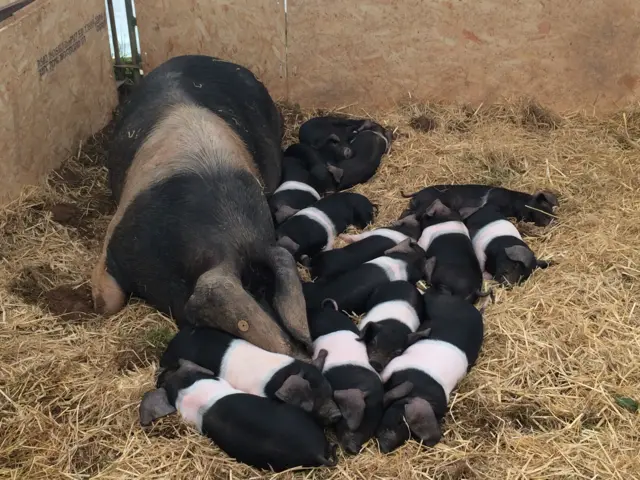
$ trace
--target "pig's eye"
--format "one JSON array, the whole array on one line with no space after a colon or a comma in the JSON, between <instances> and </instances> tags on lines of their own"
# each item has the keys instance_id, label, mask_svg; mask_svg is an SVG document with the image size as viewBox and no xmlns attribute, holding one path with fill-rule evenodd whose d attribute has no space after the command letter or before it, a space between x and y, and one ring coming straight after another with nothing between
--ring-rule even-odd
<instances>
[{"instance_id":1,"label":"pig's eye","mask_svg":"<svg viewBox=\"0 0 640 480\"><path fill-rule=\"evenodd\" d=\"M397 349L399 350L395 350L393 353L394 356L399 356L405 351L402 349Z\"/></svg>"}]
</instances>

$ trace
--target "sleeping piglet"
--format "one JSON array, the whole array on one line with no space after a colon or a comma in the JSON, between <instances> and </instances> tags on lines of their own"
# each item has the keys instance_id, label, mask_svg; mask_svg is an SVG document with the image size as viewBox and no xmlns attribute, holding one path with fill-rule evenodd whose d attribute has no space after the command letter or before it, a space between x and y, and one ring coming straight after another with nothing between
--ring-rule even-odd
<instances>
[{"instance_id":1,"label":"sleeping piglet","mask_svg":"<svg viewBox=\"0 0 640 480\"><path fill-rule=\"evenodd\" d=\"M325 280L319 280L314 283L303 283L303 288L307 309L311 310L319 308L324 299L331 298L336 302L341 310L361 314L365 312L368 299L376 288L392 281L401 280L415 283L424 277L426 259L423 251L414 240L408 239L387 251L382 255L334 278Z\"/></svg>"},{"instance_id":2,"label":"sleeping piglet","mask_svg":"<svg viewBox=\"0 0 640 480\"><path fill-rule=\"evenodd\" d=\"M144 394L140 407L140 421L143 426L149 425L156 419L178 411L181 417L209 438L230 456L239 461L258 468L280 471L296 467L332 466L336 465L335 448L328 443L321 427L303 411L290 405L239 391L224 380L217 377L211 371L186 360L179 360L177 369L167 371L159 388Z\"/></svg>"},{"instance_id":3,"label":"sleeping piglet","mask_svg":"<svg viewBox=\"0 0 640 480\"><path fill-rule=\"evenodd\" d=\"M315 358L322 355L323 350L327 353L323 368L323 373L329 381L333 389L335 400L343 416L336 425L336 432L339 442L347 452L354 454L359 452L365 442L373 436L382 415L383 387L379 376L370 365L365 345L361 342L359 331L351 319L339 311L334 301L325 299L321 309L309 314L308 318L314 346Z\"/></svg>"},{"instance_id":4,"label":"sleeping piglet","mask_svg":"<svg viewBox=\"0 0 640 480\"><path fill-rule=\"evenodd\" d=\"M288 250L296 259L300 259L303 255L312 256L321 251L331 249L337 235L342 232L351 224L362 229L373 220L374 206L365 196L356 193L342 192L325 197L312 206L293 213L289 219L278 227L276 232L278 237L278 245ZM283 207L280 211L287 210Z\"/></svg>"},{"instance_id":5,"label":"sleeping piglet","mask_svg":"<svg viewBox=\"0 0 640 480\"><path fill-rule=\"evenodd\" d=\"M421 219L422 233L417 243L426 251L426 275L428 283L437 290L462 297L474 304L478 297L484 295L482 291L483 277L468 231L459 214L445 205L439 200L435 200L423 215Z\"/></svg>"},{"instance_id":6,"label":"sleeping piglet","mask_svg":"<svg viewBox=\"0 0 640 480\"><path fill-rule=\"evenodd\" d=\"M538 260L534 253L522 239L516 227L502 215L496 207L491 205L486 205L467 218L466 223L472 238L474 250L481 268L492 278L505 285L514 285L526 280L536 268L546 268L551 263L544 261Z\"/></svg>"},{"instance_id":7,"label":"sleeping piglet","mask_svg":"<svg viewBox=\"0 0 640 480\"><path fill-rule=\"evenodd\" d=\"M382 156L388 153L391 145L392 135L390 131L385 130L382 126L372 123L370 127L359 132L353 139L350 144L353 153L353 157L340 161L335 164L329 163L326 168L333 176L337 184L337 189L342 190L347 189L358 184L367 182L376 172L381 162Z\"/></svg>"},{"instance_id":8,"label":"sleeping piglet","mask_svg":"<svg viewBox=\"0 0 640 480\"><path fill-rule=\"evenodd\" d=\"M319 153L308 145L300 144L292 144L284 153L282 168L281 184L269 198L269 206L277 224L283 223L294 210L299 210L310 206L321 198L321 195L328 191L335 191L332 178L327 170L326 166Z\"/></svg>"},{"instance_id":9,"label":"sleeping piglet","mask_svg":"<svg viewBox=\"0 0 640 480\"><path fill-rule=\"evenodd\" d=\"M346 159L351 158L353 152L349 144L356 134L363 129L367 128L373 123L369 120L355 119L330 115L312 118L301 125L299 129L299 136L300 142L308 145L320 151L329 160L336 162Z\"/></svg>"},{"instance_id":10,"label":"sleeping piglet","mask_svg":"<svg viewBox=\"0 0 640 480\"><path fill-rule=\"evenodd\" d=\"M170 342L160 361L160 367L167 369L176 368L180 359L188 360L217 373L221 378L240 391L289 403L313 414L326 424L334 423L340 417L340 413L332 398L331 386L321 373L326 352L320 352L312 365L285 355L269 352L219 330L203 327L185 327L178 332ZM162 383L162 373L157 382Z\"/></svg>"},{"instance_id":11,"label":"sleeping piglet","mask_svg":"<svg viewBox=\"0 0 640 480\"><path fill-rule=\"evenodd\" d=\"M361 332L361 337L366 345L370 363L377 372L381 372L392 359L403 353L406 348L410 334L416 331L422 322L424 307L424 302L421 294L414 284L401 280L382 285L371 294L367 306L367 313L358 325Z\"/></svg>"},{"instance_id":12,"label":"sleeping piglet","mask_svg":"<svg viewBox=\"0 0 640 480\"><path fill-rule=\"evenodd\" d=\"M432 446L438 443L441 437L440 422L446 413L451 392L476 362L483 340L483 325L482 314L473 305L458 297L440 293L429 289L424 295L426 316L430 321L429 329L422 325L416 333L411 334L410 342L415 342L400 356L391 361L381 375L385 385L385 411L376 434L382 453L388 453L405 443L412 435L427 446Z\"/></svg>"},{"instance_id":13,"label":"sleeping piglet","mask_svg":"<svg viewBox=\"0 0 640 480\"><path fill-rule=\"evenodd\" d=\"M366 262L384 254L386 250L391 249L399 243L409 238L417 240L420 234L420 225L415 216L411 215L404 218L385 228L380 228L353 235L340 234L340 237L348 243L344 248L322 251L310 260L311 277L327 278L335 276L355 268Z\"/></svg>"}]
</instances>

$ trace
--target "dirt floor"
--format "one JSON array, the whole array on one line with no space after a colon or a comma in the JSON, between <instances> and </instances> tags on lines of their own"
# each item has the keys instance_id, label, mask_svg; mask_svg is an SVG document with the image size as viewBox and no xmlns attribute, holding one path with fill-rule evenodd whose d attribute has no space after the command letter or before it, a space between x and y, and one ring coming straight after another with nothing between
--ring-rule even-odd
<instances>
[{"instance_id":1,"label":"dirt floor","mask_svg":"<svg viewBox=\"0 0 640 480\"><path fill-rule=\"evenodd\" d=\"M496 304L487 307L485 344L478 363L453 396L442 443L430 450L413 442L388 457L381 455L372 441L358 457L341 458L337 468L280 474L276 478L425 479L640 478L640 418L635 401L640 401L640 227L640 109L597 120L585 115L557 116L532 103L519 102L477 109L438 105L405 106L376 119L395 130L396 140L375 179L358 189L380 206L376 227L395 219L408 202L399 195L435 183L484 183L531 191L547 187L560 195L559 221L546 229L523 224L520 229L539 257L556 260L557 266L536 273L525 285L509 290L497 289ZM65 165L49 177L46 186L28 190L0 214L0 478L30 479L87 478L267 478L271 475L237 464L174 416L145 431L138 425L137 410L142 393L152 386L158 355L175 329L171 320L136 301L111 319L92 315L88 281L112 208L105 183L103 133L81 145ZM312 114L287 107L288 141L302 120Z\"/></svg>"}]
</instances>

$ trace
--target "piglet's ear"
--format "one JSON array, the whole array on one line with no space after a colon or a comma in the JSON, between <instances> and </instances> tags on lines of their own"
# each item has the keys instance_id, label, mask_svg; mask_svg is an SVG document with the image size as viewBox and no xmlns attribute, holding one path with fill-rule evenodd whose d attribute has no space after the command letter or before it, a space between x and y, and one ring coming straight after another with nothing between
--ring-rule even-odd
<instances>
[{"instance_id":1,"label":"piglet's ear","mask_svg":"<svg viewBox=\"0 0 640 480\"><path fill-rule=\"evenodd\" d=\"M277 225L283 223L292 216L296 214L299 210L286 205L278 207L274 214L274 218Z\"/></svg>"},{"instance_id":2,"label":"piglet's ear","mask_svg":"<svg viewBox=\"0 0 640 480\"><path fill-rule=\"evenodd\" d=\"M300 247L297 243L287 236L283 236L278 239L277 245L286 249L290 254L295 256Z\"/></svg>"},{"instance_id":3,"label":"piglet's ear","mask_svg":"<svg viewBox=\"0 0 640 480\"><path fill-rule=\"evenodd\" d=\"M326 349L323 349L319 350L318 355L312 360L311 364L315 366L318 370L322 371L328 354L328 352Z\"/></svg>"},{"instance_id":4,"label":"piglet's ear","mask_svg":"<svg viewBox=\"0 0 640 480\"><path fill-rule=\"evenodd\" d=\"M389 255L395 253L409 254L414 252L414 245L417 245L417 242L410 238L407 238L399 243L395 246L385 251L383 255Z\"/></svg>"},{"instance_id":5,"label":"piglet's ear","mask_svg":"<svg viewBox=\"0 0 640 480\"><path fill-rule=\"evenodd\" d=\"M380 326L374 322L367 322L363 327L360 333L359 340L366 343L370 341L379 331Z\"/></svg>"},{"instance_id":6,"label":"piglet's ear","mask_svg":"<svg viewBox=\"0 0 640 480\"><path fill-rule=\"evenodd\" d=\"M433 256L429 258L428 258L424 264L424 273L426 281L431 285L431 281L436 264L436 258L437 257Z\"/></svg>"},{"instance_id":7,"label":"piglet's ear","mask_svg":"<svg viewBox=\"0 0 640 480\"><path fill-rule=\"evenodd\" d=\"M550 192L546 191L539 191L533 194L534 202L538 203L544 201L548 203L553 207L558 207L559 203L556 195Z\"/></svg>"},{"instance_id":8,"label":"piglet's ear","mask_svg":"<svg viewBox=\"0 0 640 480\"><path fill-rule=\"evenodd\" d=\"M175 412L177 410L170 403L168 399L166 390L163 388L160 388L144 393L139 409L140 424L143 426L147 426L157 419Z\"/></svg>"},{"instance_id":9,"label":"piglet's ear","mask_svg":"<svg viewBox=\"0 0 640 480\"><path fill-rule=\"evenodd\" d=\"M413 390L413 385L410 381L406 381L385 392L383 399L383 405L385 409L392 403L398 400L407 396Z\"/></svg>"},{"instance_id":10,"label":"piglet's ear","mask_svg":"<svg viewBox=\"0 0 640 480\"><path fill-rule=\"evenodd\" d=\"M338 167L329 164L326 168L332 176L337 184L339 184L344 174L344 170Z\"/></svg>"},{"instance_id":11,"label":"piglet's ear","mask_svg":"<svg viewBox=\"0 0 640 480\"><path fill-rule=\"evenodd\" d=\"M313 393L311 388L309 382L299 374L289 376L286 380L285 380L280 388L275 392L275 396L283 402L296 406L308 412L311 412L314 404L313 399Z\"/></svg>"},{"instance_id":12,"label":"piglet's ear","mask_svg":"<svg viewBox=\"0 0 640 480\"><path fill-rule=\"evenodd\" d=\"M466 206L468 207L463 207L459 209L459 213L463 220L465 220L472 215L482 208L481 206Z\"/></svg>"},{"instance_id":13,"label":"piglet's ear","mask_svg":"<svg viewBox=\"0 0 640 480\"><path fill-rule=\"evenodd\" d=\"M505 252L508 258L514 261L518 262L522 264L528 268L534 268L536 264L535 254L528 248L523 245L513 245L513 246L506 248Z\"/></svg>"},{"instance_id":14,"label":"piglet's ear","mask_svg":"<svg viewBox=\"0 0 640 480\"><path fill-rule=\"evenodd\" d=\"M440 199L436 199L427 209L424 214L429 217L438 217L450 215L452 213L451 209L444 204Z\"/></svg>"},{"instance_id":15,"label":"piglet's ear","mask_svg":"<svg viewBox=\"0 0 640 480\"><path fill-rule=\"evenodd\" d=\"M433 446L439 442L441 438L441 429L432 407L425 399L414 397L405 407L405 418L409 427L413 434L427 446Z\"/></svg>"},{"instance_id":16,"label":"piglet's ear","mask_svg":"<svg viewBox=\"0 0 640 480\"><path fill-rule=\"evenodd\" d=\"M421 330L411 333L407 336L407 346L410 346L419 341L423 339L425 339L429 337L431 332L431 328L428 328L424 330Z\"/></svg>"},{"instance_id":17,"label":"piglet's ear","mask_svg":"<svg viewBox=\"0 0 640 480\"><path fill-rule=\"evenodd\" d=\"M344 390L338 390L334 391L334 399L340 410L348 426L349 430L354 431L359 427L362 422L366 405L365 400L366 394L362 390L356 389L346 389Z\"/></svg>"}]
</instances>

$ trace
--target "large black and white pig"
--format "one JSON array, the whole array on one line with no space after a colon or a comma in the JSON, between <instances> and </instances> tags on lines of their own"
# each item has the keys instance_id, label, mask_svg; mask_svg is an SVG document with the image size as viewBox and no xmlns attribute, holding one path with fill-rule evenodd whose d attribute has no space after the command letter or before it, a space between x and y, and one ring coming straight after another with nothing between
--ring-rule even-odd
<instances>
[{"instance_id":1,"label":"large black and white pig","mask_svg":"<svg viewBox=\"0 0 640 480\"><path fill-rule=\"evenodd\" d=\"M303 256L312 256L321 251L332 249L337 235L343 232L350 224L362 229L373 220L375 207L365 196L350 192L342 192L325 197L311 206L296 212L285 222L277 228L278 244L285 248L298 259Z\"/></svg>"},{"instance_id":2,"label":"large black and white pig","mask_svg":"<svg viewBox=\"0 0 640 480\"><path fill-rule=\"evenodd\" d=\"M338 191L350 188L358 184L364 183L374 176L381 162L382 156L389 152L392 140L392 133L379 125L372 123L370 127L360 131L353 139L350 144L353 154L350 158L334 163L329 163L327 166L328 171L332 174L336 182Z\"/></svg>"},{"instance_id":3,"label":"large black and white pig","mask_svg":"<svg viewBox=\"0 0 640 480\"><path fill-rule=\"evenodd\" d=\"M429 284L437 290L462 297L473 303L482 295L483 274L478 262L468 231L459 214L443 204L440 200L436 200L426 211L421 218L422 233L417 243L426 251L426 278Z\"/></svg>"},{"instance_id":4,"label":"large black and white pig","mask_svg":"<svg viewBox=\"0 0 640 480\"><path fill-rule=\"evenodd\" d=\"M351 319L338 311L336 303L327 299L320 310L309 313L310 329L314 344L314 359L327 352L322 371L333 388L335 402L343 415L336 425L336 432L339 442L348 453L357 454L362 447L374 434L383 412L383 387L379 376L369 364L366 348L360 339L360 332Z\"/></svg>"},{"instance_id":5,"label":"large black and white pig","mask_svg":"<svg viewBox=\"0 0 640 480\"><path fill-rule=\"evenodd\" d=\"M472 238L473 245L480 267L492 278L505 285L514 285L526 280L536 268L545 268L549 266L549 262L538 260L534 253L522 239L520 234L516 227L502 215L498 208L492 205L487 205L467 218L466 223Z\"/></svg>"},{"instance_id":6,"label":"large black and white pig","mask_svg":"<svg viewBox=\"0 0 640 480\"><path fill-rule=\"evenodd\" d=\"M483 342L483 325L482 314L473 305L458 297L439 293L430 289L424 295L426 316L429 320L428 328L422 326L412 336L411 341L415 341L404 353L391 361L381 375L385 385L385 411L376 434L382 452L387 453L399 447L413 436L425 445L432 446L441 440L440 423L446 412L451 393L476 362Z\"/></svg>"},{"instance_id":7,"label":"large black and white pig","mask_svg":"<svg viewBox=\"0 0 640 480\"><path fill-rule=\"evenodd\" d=\"M180 359L188 360L207 369L214 371L221 378L240 391L285 402L312 413L326 424L334 423L341 415L333 400L331 386L321 372L326 353L320 352L312 365L285 355L269 352L219 330L206 327L185 327L179 331L169 343L160 361L160 367L164 369L177 368Z\"/></svg>"},{"instance_id":8,"label":"large black and white pig","mask_svg":"<svg viewBox=\"0 0 640 480\"><path fill-rule=\"evenodd\" d=\"M403 196L411 198L409 207L402 215L416 214L418 216L432 204L435 200L439 199L453 209L460 212L465 219L470 211L474 211L486 205L494 205L506 217L512 217L519 221L532 222L539 226L546 226L554 219L554 209L558 206L558 199L553 193L546 191L540 191L533 194L510 190L505 188L471 184L469 185L439 185L431 186L412 194Z\"/></svg>"},{"instance_id":9,"label":"large black and white pig","mask_svg":"<svg viewBox=\"0 0 640 480\"><path fill-rule=\"evenodd\" d=\"M426 260L424 252L414 240L408 239L386 251L384 255L367 262L354 269L333 278L325 280L321 279L313 283L304 283L303 288L307 309L312 310L320 307L324 299L331 298L337 303L340 309L358 314L365 313L368 300L374 290L378 287L393 281L404 280L414 284L424 277Z\"/></svg>"},{"instance_id":10,"label":"large black and white pig","mask_svg":"<svg viewBox=\"0 0 640 480\"><path fill-rule=\"evenodd\" d=\"M149 73L131 95L116 125L107 161L112 192L119 206L107 229L102 252L92 276L94 306L100 313L113 314L123 307L129 294L140 297L178 322L212 326L229 332L270 351L288 353L296 352L298 343L310 346L305 306L295 262L289 252L276 245L275 230L264 192L272 193L280 181L282 129L279 112L265 88L250 71L238 65L206 56L191 55L172 58ZM262 306L243 285L269 286ZM274 310L284 329L266 310Z\"/></svg>"},{"instance_id":11,"label":"large black and white pig","mask_svg":"<svg viewBox=\"0 0 640 480\"><path fill-rule=\"evenodd\" d=\"M374 259L403 241L410 239L417 240L420 234L420 224L414 216L408 216L385 228L380 228L357 234L349 235L345 234L338 236L348 243L345 247L321 252L312 258L310 263L311 277L330 278L351 270L370 260Z\"/></svg>"},{"instance_id":12,"label":"large black and white pig","mask_svg":"<svg viewBox=\"0 0 640 480\"><path fill-rule=\"evenodd\" d=\"M390 361L404 352L407 346L410 334L416 332L422 322L424 315L424 302L421 294L414 284L401 280L382 285L373 291L367 305L367 313L360 322L358 326L361 332L361 337L366 345L370 363L377 372L382 372Z\"/></svg>"},{"instance_id":13,"label":"large black and white pig","mask_svg":"<svg viewBox=\"0 0 640 480\"><path fill-rule=\"evenodd\" d=\"M335 190L333 178L329 173L325 164L318 151L305 144L293 144L285 150L282 165L282 182L270 197L269 202L272 213L277 224L284 222L294 211L303 209L318 201L324 193Z\"/></svg>"},{"instance_id":14,"label":"large black and white pig","mask_svg":"<svg viewBox=\"0 0 640 480\"><path fill-rule=\"evenodd\" d=\"M335 447L328 443L321 427L303 411L288 404L242 392L216 376L210 371L187 360L180 360L178 368L167 373L158 389L145 393L140 406L140 421L143 426L147 426L157 419L177 411L184 420L193 425L229 455L238 461L259 468L281 471L296 467L335 466Z\"/></svg>"},{"instance_id":15,"label":"large black and white pig","mask_svg":"<svg viewBox=\"0 0 640 480\"><path fill-rule=\"evenodd\" d=\"M372 121L361 119L352 119L344 117L330 115L312 118L301 125L299 129L299 138L301 143L304 143L318 150L325 156L328 161L336 163L349 158L354 154L349 144L358 132L372 125Z\"/></svg>"}]
</instances>

